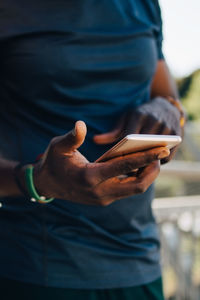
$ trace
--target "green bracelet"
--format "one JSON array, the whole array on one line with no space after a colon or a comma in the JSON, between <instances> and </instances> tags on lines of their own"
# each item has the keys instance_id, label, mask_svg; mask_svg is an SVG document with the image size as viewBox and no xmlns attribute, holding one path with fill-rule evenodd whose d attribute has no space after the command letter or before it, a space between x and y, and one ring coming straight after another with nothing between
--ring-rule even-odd
<instances>
[{"instance_id":1,"label":"green bracelet","mask_svg":"<svg viewBox=\"0 0 200 300\"><path fill-rule=\"evenodd\" d=\"M35 188L33 180L33 174L34 166L32 165L28 165L25 171L25 174L26 186L28 190L32 202L46 203L49 203L53 201L55 199L53 198L45 199L47 198L43 196L39 196Z\"/></svg>"}]
</instances>

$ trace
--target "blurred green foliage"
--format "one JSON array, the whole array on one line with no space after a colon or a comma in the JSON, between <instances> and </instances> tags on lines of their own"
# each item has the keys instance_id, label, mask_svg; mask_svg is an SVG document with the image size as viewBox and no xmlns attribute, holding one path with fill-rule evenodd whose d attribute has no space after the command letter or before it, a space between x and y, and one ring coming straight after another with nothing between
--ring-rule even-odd
<instances>
[{"instance_id":1,"label":"blurred green foliage","mask_svg":"<svg viewBox=\"0 0 200 300\"><path fill-rule=\"evenodd\" d=\"M178 79L177 78L177 83L179 91L180 96L184 107L188 115L188 119L191 120L200 120L200 69L194 72L190 75L184 78Z\"/></svg>"}]
</instances>

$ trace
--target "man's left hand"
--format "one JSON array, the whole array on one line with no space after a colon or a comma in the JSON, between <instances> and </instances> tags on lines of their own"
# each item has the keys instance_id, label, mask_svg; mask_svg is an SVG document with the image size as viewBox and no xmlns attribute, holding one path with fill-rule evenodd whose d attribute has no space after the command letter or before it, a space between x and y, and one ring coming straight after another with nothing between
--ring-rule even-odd
<instances>
[{"instance_id":1,"label":"man's left hand","mask_svg":"<svg viewBox=\"0 0 200 300\"><path fill-rule=\"evenodd\" d=\"M161 97L156 97L150 101L140 106L136 107L136 109L128 112L123 115L116 126L112 131L102 134L93 136L94 142L98 144L106 144L115 143L124 137L129 134L149 134L172 135L178 135L182 136L183 132L180 126L180 114L179 110L165 99ZM171 151L169 157L162 160L162 163L165 163L172 159L178 147L174 147Z\"/></svg>"}]
</instances>

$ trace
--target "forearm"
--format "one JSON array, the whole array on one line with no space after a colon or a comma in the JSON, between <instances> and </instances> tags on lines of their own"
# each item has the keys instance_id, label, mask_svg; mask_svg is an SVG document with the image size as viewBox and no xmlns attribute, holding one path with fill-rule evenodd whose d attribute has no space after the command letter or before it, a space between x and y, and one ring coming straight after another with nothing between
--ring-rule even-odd
<instances>
[{"instance_id":1,"label":"forearm","mask_svg":"<svg viewBox=\"0 0 200 300\"><path fill-rule=\"evenodd\" d=\"M15 180L14 173L14 169L18 162L14 161L6 160L7 159L0 158L0 197L6 197L17 196L21 196L22 194L22 193L18 187L18 186Z\"/></svg>"},{"instance_id":2,"label":"forearm","mask_svg":"<svg viewBox=\"0 0 200 300\"><path fill-rule=\"evenodd\" d=\"M176 84L174 79L170 73L170 72L166 63L164 60L160 60L159 62L158 60L157 68L152 82L151 91L151 98L154 98L159 96L162 97L170 96L174 98L178 98L178 92Z\"/></svg>"},{"instance_id":3,"label":"forearm","mask_svg":"<svg viewBox=\"0 0 200 300\"><path fill-rule=\"evenodd\" d=\"M181 128L181 134L183 137L183 132L185 121L185 114L179 98L177 87L174 79L171 75L167 65L165 61L164 60L160 60L159 62L158 60L157 68L152 82L151 91L151 98L153 99L157 97L162 98L164 99L162 100L166 100L169 102L174 106L174 110L178 110L180 114L176 116L179 118L179 124Z\"/></svg>"}]
</instances>

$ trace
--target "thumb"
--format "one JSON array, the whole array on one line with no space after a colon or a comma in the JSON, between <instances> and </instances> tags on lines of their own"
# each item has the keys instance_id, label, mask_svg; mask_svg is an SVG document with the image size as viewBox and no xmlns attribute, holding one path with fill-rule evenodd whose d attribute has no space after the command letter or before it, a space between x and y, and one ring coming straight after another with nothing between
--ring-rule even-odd
<instances>
[{"instance_id":1,"label":"thumb","mask_svg":"<svg viewBox=\"0 0 200 300\"><path fill-rule=\"evenodd\" d=\"M55 141L56 150L61 154L71 154L82 145L84 141L86 136L87 130L86 124L82 121L77 121L75 124L74 129L62 136L58 137L56 137L54 141Z\"/></svg>"}]
</instances>

